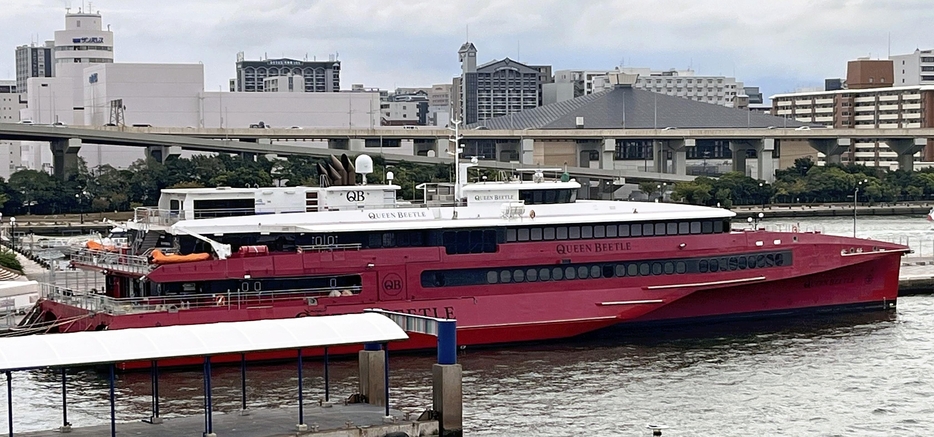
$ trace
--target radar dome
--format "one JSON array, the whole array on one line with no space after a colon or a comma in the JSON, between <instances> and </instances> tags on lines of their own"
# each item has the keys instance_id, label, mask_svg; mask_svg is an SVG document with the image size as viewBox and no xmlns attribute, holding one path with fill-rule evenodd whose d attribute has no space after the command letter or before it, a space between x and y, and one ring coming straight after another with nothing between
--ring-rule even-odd
<instances>
[{"instance_id":1,"label":"radar dome","mask_svg":"<svg viewBox=\"0 0 934 437\"><path fill-rule=\"evenodd\" d=\"M361 154L355 158L354 165L357 173L366 175L367 174L373 173L373 163L372 158L365 154Z\"/></svg>"}]
</instances>

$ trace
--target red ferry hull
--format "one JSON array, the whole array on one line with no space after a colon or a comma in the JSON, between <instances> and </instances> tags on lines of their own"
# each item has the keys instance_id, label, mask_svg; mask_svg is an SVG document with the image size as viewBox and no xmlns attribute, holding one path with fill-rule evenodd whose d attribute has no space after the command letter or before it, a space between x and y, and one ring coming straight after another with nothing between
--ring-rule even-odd
<instances>
[{"instance_id":1,"label":"red ferry hull","mask_svg":"<svg viewBox=\"0 0 934 437\"><path fill-rule=\"evenodd\" d=\"M802 234L795 238L793 265L759 270L752 269L688 275L593 279L586 281L499 285L500 293L485 292L487 286L461 287L459 294L437 293L436 297L380 301L350 298L319 299L314 306L303 299L279 302L275 305L234 307L230 304L172 312L147 312L115 315L103 313L93 314L83 309L50 300L42 300L38 305L46 320L76 320L59 328L60 332L240 321L354 313L373 308L444 318L456 318L458 322L458 344L465 346L529 342L569 338L618 325L625 329L628 322L666 322L705 318L771 315L852 308L885 310L894 308L897 297L900 258L904 247L839 237ZM734 233L734 243L754 249L773 238L789 238L787 234L763 233ZM411 340L392 345L393 350L431 349L436 346L434 337L411 334ZM294 359L294 350L247 354L247 361ZM197 365L201 362L198 357L160 361L160 366ZM331 348L331 354L350 354L359 350L359 346ZM235 362L241 359L240 355L212 357L214 362ZM323 355L323 348L304 351L309 356ZM126 368L147 367L150 363L127 363ZM599 260L604 254L595 254L584 260Z\"/></svg>"}]
</instances>

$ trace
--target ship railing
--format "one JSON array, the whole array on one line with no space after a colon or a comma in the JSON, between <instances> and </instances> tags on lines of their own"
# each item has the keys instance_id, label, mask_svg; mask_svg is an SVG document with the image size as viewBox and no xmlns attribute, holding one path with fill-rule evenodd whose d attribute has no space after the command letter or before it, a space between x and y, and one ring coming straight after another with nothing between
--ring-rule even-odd
<instances>
[{"instance_id":1,"label":"ship railing","mask_svg":"<svg viewBox=\"0 0 934 437\"><path fill-rule=\"evenodd\" d=\"M258 308L268 308L284 302L300 302L305 306L316 306L319 298L329 297L338 298L356 295L363 289L359 286L349 286L345 287L245 292L239 291L230 291L222 293L215 293L119 298L104 295L104 290L79 291L54 284L40 283L41 297L57 302L95 312L100 312L113 315L161 312L176 313L180 311L211 309L236 310Z\"/></svg>"},{"instance_id":2,"label":"ship railing","mask_svg":"<svg viewBox=\"0 0 934 437\"><path fill-rule=\"evenodd\" d=\"M180 220L179 213L178 211L173 211L147 207L138 207L134 209L134 216L133 221L138 224L163 226L166 227L171 226Z\"/></svg>"},{"instance_id":3,"label":"ship railing","mask_svg":"<svg viewBox=\"0 0 934 437\"><path fill-rule=\"evenodd\" d=\"M765 229L763 230L774 232L808 233L824 233L824 228L820 225L803 225L799 223L771 223L765 225L761 224L759 225Z\"/></svg>"},{"instance_id":4,"label":"ship railing","mask_svg":"<svg viewBox=\"0 0 934 437\"><path fill-rule=\"evenodd\" d=\"M148 274L154 267L149 261L148 256L132 255L102 250L94 250L86 249L73 254L71 260L75 264L91 266L109 270L141 274Z\"/></svg>"},{"instance_id":5,"label":"ship railing","mask_svg":"<svg viewBox=\"0 0 934 437\"><path fill-rule=\"evenodd\" d=\"M362 248L362 244L358 243L351 243L347 244L330 244L308 245L300 245L295 248L298 253L309 252L338 251L344 251L359 250Z\"/></svg>"}]
</instances>

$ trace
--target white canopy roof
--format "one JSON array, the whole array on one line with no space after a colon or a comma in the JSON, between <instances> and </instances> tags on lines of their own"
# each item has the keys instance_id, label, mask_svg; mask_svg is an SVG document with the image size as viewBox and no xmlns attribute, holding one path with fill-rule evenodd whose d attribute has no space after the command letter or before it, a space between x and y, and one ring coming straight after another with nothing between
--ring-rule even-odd
<instances>
[{"instance_id":1,"label":"white canopy roof","mask_svg":"<svg viewBox=\"0 0 934 437\"><path fill-rule=\"evenodd\" d=\"M191 356L204 356L234 353L367 343L378 343L408 339L407 335L395 322L383 315L373 313L189 325L41 335L5 338L0 338L0 371L45 367L73 366Z\"/></svg>"}]
</instances>

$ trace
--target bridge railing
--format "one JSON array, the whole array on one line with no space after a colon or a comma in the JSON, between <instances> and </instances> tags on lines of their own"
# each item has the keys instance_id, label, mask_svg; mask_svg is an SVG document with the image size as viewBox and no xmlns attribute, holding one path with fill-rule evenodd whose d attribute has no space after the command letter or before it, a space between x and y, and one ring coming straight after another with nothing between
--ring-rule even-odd
<instances>
[{"instance_id":1,"label":"bridge railing","mask_svg":"<svg viewBox=\"0 0 934 437\"><path fill-rule=\"evenodd\" d=\"M229 291L224 293L116 298L103 294L103 290L93 290L82 291L47 283L40 283L40 293L43 298L95 312L101 312L114 315L159 312L175 312L210 308L214 309L235 310L257 307L269 307L286 301L303 302L303 307L317 305L317 299L327 297L339 298L359 294L362 286L346 286L348 287L245 292L239 291ZM304 313L300 313L295 316L299 317Z\"/></svg>"}]
</instances>

